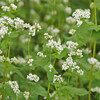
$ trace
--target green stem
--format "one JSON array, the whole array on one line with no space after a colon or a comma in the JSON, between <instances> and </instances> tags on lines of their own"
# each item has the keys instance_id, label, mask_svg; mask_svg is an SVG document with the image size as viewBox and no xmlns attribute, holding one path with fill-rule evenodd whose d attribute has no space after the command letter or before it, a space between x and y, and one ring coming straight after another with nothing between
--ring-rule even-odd
<instances>
[{"instance_id":1,"label":"green stem","mask_svg":"<svg viewBox=\"0 0 100 100\"><path fill-rule=\"evenodd\" d=\"M87 100L91 100L91 85L92 79L93 69L93 65L91 65L91 69L89 81L89 99ZM96 1L94 0L94 6L95 4L94 12L95 22L96 27L97 25L97 21L96 8ZM95 58L96 50L96 38L94 39L93 52L93 58Z\"/></svg>"},{"instance_id":2,"label":"green stem","mask_svg":"<svg viewBox=\"0 0 100 100\"><path fill-rule=\"evenodd\" d=\"M3 80L3 89L2 96L2 100L4 99L4 92L5 80L6 73L6 69L7 63L6 65L7 54L7 50L8 40L8 36L6 36L6 44L5 42L6 47L6 51L5 58L6 56L5 61L4 69Z\"/></svg>"},{"instance_id":3,"label":"green stem","mask_svg":"<svg viewBox=\"0 0 100 100\"><path fill-rule=\"evenodd\" d=\"M68 88L67 99L69 100L69 75L68 77L68 81L67 88Z\"/></svg>"}]
</instances>

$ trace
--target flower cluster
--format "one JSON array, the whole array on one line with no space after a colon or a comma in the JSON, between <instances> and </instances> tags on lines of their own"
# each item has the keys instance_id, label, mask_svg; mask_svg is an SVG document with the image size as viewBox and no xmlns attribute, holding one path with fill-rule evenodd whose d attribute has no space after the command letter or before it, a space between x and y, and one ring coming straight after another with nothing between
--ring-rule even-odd
<instances>
[{"instance_id":1,"label":"flower cluster","mask_svg":"<svg viewBox=\"0 0 100 100\"><path fill-rule=\"evenodd\" d=\"M24 94L23 94L26 99L27 100L28 100L29 96L30 93L25 91Z\"/></svg>"},{"instance_id":2,"label":"flower cluster","mask_svg":"<svg viewBox=\"0 0 100 100\"><path fill-rule=\"evenodd\" d=\"M53 83L58 82L63 82L63 77L62 79L61 75L54 75L53 82Z\"/></svg>"},{"instance_id":3,"label":"flower cluster","mask_svg":"<svg viewBox=\"0 0 100 100\"><path fill-rule=\"evenodd\" d=\"M42 52L38 52L37 55L44 58L47 56L42 53Z\"/></svg>"},{"instance_id":4,"label":"flower cluster","mask_svg":"<svg viewBox=\"0 0 100 100\"><path fill-rule=\"evenodd\" d=\"M52 39L54 37L48 34L49 33L44 33L44 38L47 39Z\"/></svg>"},{"instance_id":5,"label":"flower cluster","mask_svg":"<svg viewBox=\"0 0 100 100\"><path fill-rule=\"evenodd\" d=\"M31 26L29 29L29 35L34 36L35 36L36 31L37 31L41 30L41 26L39 24L35 23L35 25Z\"/></svg>"},{"instance_id":6,"label":"flower cluster","mask_svg":"<svg viewBox=\"0 0 100 100\"><path fill-rule=\"evenodd\" d=\"M12 30L10 29L13 28L17 30L22 29L22 30L27 29L29 30L29 35L34 36L35 36L36 31L38 31L42 28L41 27L39 24L35 23L35 25L31 26L30 24L24 23L24 21L18 17L13 19L9 18L11 17L4 16L0 18L0 24L1 22L0 27L0 38L5 38L3 37L7 34L10 35L11 33L12 32L8 30ZM7 27L10 26L9 28ZM14 33L13 32L13 34L14 34Z\"/></svg>"},{"instance_id":7,"label":"flower cluster","mask_svg":"<svg viewBox=\"0 0 100 100\"><path fill-rule=\"evenodd\" d=\"M95 64L99 61L95 58L91 57L92 58L88 58L88 62L92 65L97 65Z\"/></svg>"},{"instance_id":8,"label":"flower cluster","mask_svg":"<svg viewBox=\"0 0 100 100\"><path fill-rule=\"evenodd\" d=\"M70 35L72 35L77 31L74 29L70 29L69 32Z\"/></svg>"},{"instance_id":9,"label":"flower cluster","mask_svg":"<svg viewBox=\"0 0 100 100\"><path fill-rule=\"evenodd\" d=\"M57 28L54 28L53 24L52 26L48 27L48 32L49 32L54 36L55 36L61 31Z\"/></svg>"},{"instance_id":10,"label":"flower cluster","mask_svg":"<svg viewBox=\"0 0 100 100\"><path fill-rule=\"evenodd\" d=\"M58 52L59 55L61 52L61 50L62 52L64 48L62 44L61 46L60 38L58 42L57 42L52 39L47 41L49 42L46 44L46 46L51 48L54 49L55 48Z\"/></svg>"},{"instance_id":11,"label":"flower cluster","mask_svg":"<svg viewBox=\"0 0 100 100\"><path fill-rule=\"evenodd\" d=\"M33 63L34 59L29 59L28 62L29 66L32 66L32 61Z\"/></svg>"},{"instance_id":12,"label":"flower cluster","mask_svg":"<svg viewBox=\"0 0 100 100\"><path fill-rule=\"evenodd\" d=\"M88 49L90 48L85 48L87 49L82 49L82 51L86 54L90 54L91 52L92 51Z\"/></svg>"},{"instance_id":13,"label":"flower cluster","mask_svg":"<svg viewBox=\"0 0 100 100\"><path fill-rule=\"evenodd\" d=\"M51 72L53 68L53 65L51 63L48 67L51 69L49 71Z\"/></svg>"},{"instance_id":14,"label":"flower cluster","mask_svg":"<svg viewBox=\"0 0 100 100\"><path fill-rule=\"evenodd\" d=\"M32 73L29 73L29 75L27 75L27 79L31 80L31 81L35 80L33 81L37 82L39 81L39 77L36 75L32 75Z\"/></svg>"},{"instance_id":15,"label":"flower cluster","mask_svg":"<svg viewBox=\"0 0 100 100\"><path fill-rule=\"evenodd\" d=\"M4 11L8 11L9 12L12 8L12 10L16 10L17 8L18 7L14 4L10 4L10 7L6 6L2 6L1 9Z\"/></svg>"},{"instance_id":16,"label":"flower cluster","mask_svg":"<svg viewBox=\"0 0 100 100\"><path fill-rule=\"evenodd\" d=\"M96 88L91 88L92 93L93 92L96 92L100 94L100 88L98 87L94 87Z\"/></svg>"},{"instance_id":17,"label":"flower cluster","mask_svg":"<svg viewBox=\"0 0 100 100\"><path fill-rule=\"evenodd\" d=\"M8 83L11 87L13 89L14 93L16 93L17 96L20 92L19 87L17 81L9 81Z\"/></svg>"}]
</instances>

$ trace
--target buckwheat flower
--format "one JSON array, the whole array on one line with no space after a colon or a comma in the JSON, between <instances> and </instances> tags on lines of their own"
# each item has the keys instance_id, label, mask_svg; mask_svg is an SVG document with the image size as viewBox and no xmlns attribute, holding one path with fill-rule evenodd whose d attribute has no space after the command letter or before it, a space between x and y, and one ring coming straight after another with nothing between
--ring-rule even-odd
<instances>
[{"instance_id":1,"label":"buckwheat flower","mask_svg":"<svg viewBox=\"0 0 100 100\"><path fill-rule=\"evenodd\" d=\"M72 10L70 7L66 7L65 10L67 14L71 14Z\"/></svg>"},{"instance_id":2,"label":"buckwheat flower","mask_svg":"<svg viewBox=\"0 0 100 100\"><path fill-rule=\"evenodd\" d=\"M30 24L29 23L25 23L24 25L23 23L23 28L28 29L30 28Z\"/></svg>"},{"instance_id":3,"label":"buckwheat flower","mask_svg":"<svg viewBox=\"0 0 100 100\"><path fill-rule=\"evenodd\" d=\"M27 79L31 80L32 81L38 82L39 81L39 77L36 75L32 75L32 73L29 73L29 75L27 75Z\"/></svg>"},{"instance_id":4,"label":"buckwheat flower","mask_svg":"<svg viewBox=\"0 0 100 100\"><path fill-rule=\"evenodd\" d=\"M94 65L96 68L100 68L100 62L99 61Z\"/></svg>"},{"instance_id":5,"label":"buckwheat flower","mask_svg":"<svg viewBox=\"0 0 100 100\"><path fill-rule=\"evenodd\" d=\"M17 60L18 60L18 64L25 64L26 62L26 60L24 58L20 57L18 57Z\"/></svg>"},{"instance_id":6,"label":"buckwheat flower","mask_svg":"<svg viewBox=\"0 0 100 100\"><path fill-rule=\"evenodd\" d=\"M72 16L77 20L83 19L84 18L89 19L90 17L90 13L91 15L90 10L91 9L86 9L84 10L80 9L76 9L75 12L73 12Z\"/></svg>"},{"instance_id":7,"label":"buckwheat flower","mask_svg":"<svg viewBox=\"0 0 100 100\"><path fill-rule=\"evenodd\" d=\"M2 6L1 9L4 11L8 11L9 12L10 11L10 7L6 6Z\"/></svg>"},{"instance_id":8,"label":"buckwheat flower","mask_svg":"<svg viewBox=\"0 0 100 100\"><path fill-rule=\"evenodd\" d=\"M76 55L82 57L83 57L82 52L82 50L78 49L77 48Z\"/></svg>"},{"instance_id":9,"label":"buckwheat flower","mask_svg":"<svg viewBox=\"0 0 100 100\"><path fill-rule=\"evenodd\" d=\"M8 56L6 59L7 62L12 63L12 62Z\"/></svg>"},{"instance_id":10,"label":"buckwheat flower","mask_svg":"<svg viewBox=\"0 0 100 100\"><path fill-rule=\"evenodd\" d=\"M94 87L96 88L91 88L92 93L93 92L96 92L100 94L100 87Z\"/></svg>"},{"instance_id":11,"label":"buckwheat flower","mask_svg":"<svg viewBox=\"0 0 100 100\"><path fill-rule=\"evenodd\" d=\"M55 36L61 31L57 28L56 28L51 31L51 32L53 36Z\"/></svg>"},{"instance_id":12,"label":"buckwheat flower","mask_svg":"<svg viewBox=\"0 0 100 100\"><path fill-rule=\"evenodd\" d=\"M25 91L23 95L24 95L25 99L28 100L29 98L30 93Z\"/></svg>"},{"instance_id":13,"label":"buckwheat flower","mask_svg":"<svg viewBox=\"0 0 100 100\"><path fill-rule=\"evenodd\" d=\"M74 29L70 29L68 33L72 35L77 31Z\"/></svg>"},{"instance_id":14,"label":"buckwheat flower","mask_svg":"<svg viewBox=\"0 0 100 100\"><path fill-rule=\"evenodd\" d=\"M18 63L18 59L16 57L12 57L14 58L11 58L11 63L15 63L16 65Z\"/></svg>"},{"instance_id":15,"label":"buckwheat flower","mask_svg":"<svg viewBox=\"0 0 100 100\"><path fill-rule=\"evenodd\" d=\"M87 49L82 49L82 50L84 53L89 54L91 53L91 49L90 51L89 48L85 48Z\"/></svg>"},{"instance_id":16,"label":"buckwheat flower","mask_svg":"<svg viewBox=\"0 0 100 100\"><path fill-rule=\"evenodd\" d=\"M39 24L35 23L35 25L31 26L29 30L29 35L34 36L35 36L36 31L37 31L41 30L41 26Z\"/></svg>"},{"instance_id":17,"label":"buckwheat flower","mask_svg":"<svg viewBox=\"0 0 100 100\"><path fill-rule=\"evenodd\" d=\"M61 75L54 75L53 82L53 83L58 82L63 82L63 77L62 79Z\"/></svg>"},{"instance_id":18,"label":"buckwheat flower","mask_svg":"<svg viewBox=\"0 0 100 100\"><path fill-rule=\"evenodd\" d=\"M3 25L0 30L0 38L5 38L3 37L7 34L8 30L8 27L4 25Z\"/></svg>"},{"instance_id":19,"label":"buckwheat flower","mask_svg":"<svg viewBox=\"0 0 100 100\"><path fill-rule=\"evenodd\" d=\"M48 67L51 69L49 71L51 72L53 68L53 65L51 63Z\"/></svg>"},{"instance_id":20,"label":"buckwheat flower","mask_svg":"<svg viewBox=\"0 0 100 100\"><path fill-rule=\"evenodd\" d=\"M83 21L79 20L77 20L77 26L80 27L82 25Z\"/></svg>"},{"instance_id":21,"label":"buckwheat flower","mask_svg":"<svg viewBox=\"0 0 100 100\"><path fill-rule=\"evenodd\" d=\"M52 39L54 37L48 34L49 33L44 33L44 38L47 39Z\"/></svg>"},{"instance_id":22,"label":"buckwheat flower","mask_svg":"<svg viewBox=\"0 0 100 100\"><path fill-rule=\"evenodd\" d=\"M13 4L9 5L11 6L12 10L16 10L17 8L17 6Z\"/></svg>"},{"instance_id":23,"label":"buckwheat flower","mask_svg":"<svg viewBox=\"0 0 100 100\"><path fill-rule=\"evenodd\" d=\"M62 70L66 71L66 70L71 68L76 65L76 62L73 62L73 61L72 57L68 57L64 63L62 65Z\"/></svg>"},{"instance_id":24,"label":"buckwheat flower","mask_svg":"<svg viewBox=\"0 0 100 100\"><path fill-rule=\"evenodd\" d=\"M17 17L18 18L14 18L14 23L15 25L14 24L15 29L22 29L23 27L24 21L21 19Z\"/></svg>"},{"instance_id":25,"label":"buckwheat flower","mask_svg":"<svg viewBox=\"0 0 100 100\"><path fill-rule=\"evenodd\" d=\"M16 93L17 96L20 92L19 87L17 81L9 81L8 83L11 87L13 89L14 93Z\"/></svg>"},{"instance_id":26,"label":"buckwheat flower","mask_svg":"<svg viewBox=\"0 0 100 100\"><path fill-rule=\"evenodd\" d=\"M71 24L75 24L76 23L76 19L71 17L67 17L66 20L67 23Z\"/></svg>"},{"instance_id":27,"label":"buckwheat flower","mask_svg":"<svg viewBox=\"0 0 100 100\"><path fill-rule=\"evenodd\" d=\"M94 7L94 2L91 2L90 6L89 6L92 10Z\"/></svg>"},{"instance_id":28,"label":"buckwheat flower","mask_svg":"<svg viewBox=\"0 0 100 100\"><path fill-rule=\"evenodd\" d=\"M70 57L77 54L76 53L76 52L71 50L69 54L67 55Z\"/></svg>"},{"instance_id":29,"label":"buckwheat flower","mask_svg":"<svg viewBox=\"0 0 100 100\"><path fill-rule=\"evenodd\" d=\"M78 45L78 43L77 42L67 41L66 44L68 49L71 50L76 49Z\"/></svg>"},{"instance_id":30,"label":"buckwheat flower","mask_svg":"<svg viewBox=\"0 0 100 100\"><path fill-rule=\"evenodd\" d=\"M42 52L38 52L37 55L44 58L47 56L42 53Z\"/></svg>"},{"instance_id":31,"label":"buckwheat flower","mask_svg":"<svg viewBox=\"0 0 100 100\"><path fill-rule=\"evenodd\" d=\"M1 49L0 50L0 55L3 53Z\"/></svg>"},{"instance_id":32,"label":"buckwheat flower","mask_svg":"<svg viewBox=\"0 0 100 100\"><path fill-rule=\"evenodd\" d=\"M76 71L78 72L76 73L79 73L81 75L85 74L83 73L85 72L81 69Z\"/></svg>"},{"instance_id":33,"label":"buckwheat flower","mask_svg":"<svg viewBox=\"0 0 100 100\"><path fill-rule=\"evenodd\" d=\"M0 62L4 62L5 60L4 54L3 56L0 56Z\"/></svg>"},{"instance_id":34,"label":"buckwheat flower","mask_svg":"<svg viewBox=\"0 0 100 100\"><path fill-rule=\"evenodd\" d=\"M94 65L99 61L95 58L91 57L92 58L88 58L88 62L92 65Z\"/></svg>"},{"instance_id":35,"label":"buckwheat flower","mask_svg":"<svg viewBox=\"0 0 100 100\"><path fill-rule=\"evenodd\" d=\"M29 59L28 63L30 67L31 65L32 67L32 63L34 60L33 59Z\"/></svg>"}]
</instances>

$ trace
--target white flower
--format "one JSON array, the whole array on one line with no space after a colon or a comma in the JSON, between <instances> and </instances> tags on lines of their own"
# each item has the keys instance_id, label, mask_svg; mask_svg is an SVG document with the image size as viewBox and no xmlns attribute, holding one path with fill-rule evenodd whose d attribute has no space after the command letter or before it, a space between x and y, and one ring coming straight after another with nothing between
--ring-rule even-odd
<instances>
[{"instance_id":1,"label":"white flower","mask_svg":"<svg viewBox=\"0 0 100 100\"><path fill-rule=\"evenodd\" d=\"M44 58L47 56L42 53L42 52L38 52L37 55Z\"/></svg>"},{"instance_id":2,"label":"white flower","mask_svg":"<svg viewBox=\"0 0 100 100\"><path fill-rule=\"evenodd\" d=\"M2 50L0 48L0 56L2 54Z\"/></svg>"},{"instance_id":3,"label":"white flower","mask_svg":"<svg viewBox=\"0 0 100 100\"><path fill-rule=\"evenodd\" d=\"M77 73L80 73L78 74L83 75L84 73L84 71L82 70L77 70Z\"/></svg>"},{"instance_id":4,"label":"white flower","mask_svg":"<svg viewBox=\"0 0 100 100\"><path fill-rule=\"evenodd\" d=\"M47 39L52 39L54 37L48 34L49 33L44 33L44 38Z\"/></svg>"},{"instance_id":5,"label":"white flower","mask_svg":"<svg viewBox=\"0 0 100 100\"><path fill-rule=\"evenodd\" d=\"M9 5L11 6L12 10L16 10L17 8L17 6L13 4Z\"/></svg>"},{"instance_id":6,"label":"white flower","mask_svg":"<svg viewBox=\"0 0 100 100\"><path fill-rule=\"evenodd\" d=\"M89 6L92 10L94 7L94 2L91 2L90 6Z\"/></svg>"},{"instance_id":7,"label":"white flower","mask_svg":"<svg viewBox=\"0 0 100 100\"><path fill-rule=\"evenodd\" d=\"M4 11L8 11L9 12L10 11L10 7L6 6L2 6L1 9Z\"/></svg>"},{"instance_id":8,"label":"white flower","mask_svg":"<svg viewBox=\"0 0 100 100\"><path fill-rule=\"evenodd\" d=\"M96 88L91 88L92 93L93 92L96 92L100 94L100 87L94 87Z\"/></svg>"},{"instance_id":9,"label":"white flower","mask_svg":"<svg viewBox=\"0 0 100 100\"><path fill-rule=\"evenodd\" d=\"M25 91L24 94L23 94L26 99L27 100L28 100L30 93Z\"/></svg>"},{"instance_id":10,"label":"white flower","mask_svg":"<svg viewBox=\"0 0 100 100\"><path fill-rule=\"evenodd\" d=\"M28 63L30 67L31 65L32 67L32 61L33 63L34 59L29 59Z\"/></svg>"},{"instance_id":11,"label":"white flower","mask_svg":"<svg viewBox=\"0 0 100 100\"><path fill-rule=\"evenodd\" d=\"M68 33L72 35L77 31L74 29L70 29Z\"/></svg>"},{"instance_id":12,"label":"white flower","mask_svg":"<svg viewBox=\"0 0 100 100\"><path fill-rule=\"evenodd\" d=\"M83 21L79 20L77 20L77 26L80 27L82 25Z\"/></svg>"},{"instance_id":13,"label":"white flower","mask_svg":"<svg viewBox=\"0 0 100 100\"><path fill-rule=\"evenodd\" d=\"M9 81L8 83L11 87L13 89L14 93L16 93L17 96L20 92L19 87L17 81Z\"/></svg>"},{"instance_id":14,"label":"white flower","mask_svg":"<svg viewBox=\"0 0 100 100\"><path fill-rule=\"evenodd\" d=\"M82 57L83 57L82 52L82 50L78 49L77 48L76 55Z\"/></svg>"},{"instance_id":15,"label":"white flower","mask_svg":"<svg viewBox=\"0 0 100 100\"><path fill-rule=\"evenodd\" d=\"M53 82L53 83L58 82L63 82L63 77L62 79L61 75L54 75Z\"/></svg>"},{"instance_id":16,"label":"white flower","mask_svg":"<svg viewBox=\"0 0 100 100\"><path fill-rule=\"evenodd\" d=\"M80 9L76 9L76 11L71 15L77 20L79 20L83 18L89 19L90 17L90 13L91 15L90 10L91 9L86 9L84 10Z\"/></svg>"},{"instance_id":17,"label":"white flower","mask_svg":"<svg viewBox=\"0 0 100 100\"><path fill-rule=\"evenodd\" d=\"M71 50L76 49L78 45L78 43L77 42L67 41L66 44L68 49Z\"/></svg>"},{"instance_id":18,"label":"white flower","mask_svg":"<svg viewBox=\"0 0 100 100\"><path fill-rule=\"evenodd\" d=\"M66 7L65 9L66 13L71 14L72 10L70 7Z\"/></svg>"},{"instance_id":19,"label":"white flower","mask_svg":"<svg viewBox=\"0 0 100 100\"><path fill-rule=\"evenodd\" d=\"M35 23L35 25L31 26L29 30L29 35L34 36L35 36L36 31L37 31L41 30L41 26L39 24Z\"/></svg>"},{"instance_id":20,"label":"white flower","mask_svg":"<svg viewBox=\"0 0 100 100\"><path fill-rule=\"evenodd\" d=\"M27 79L31 80L31 81L35 80L33 81L37 82L39 81L39 77L36 75L32 75L32 73L29 73L29 75L27 75Z\"/></svg>"},{"instance_id":21,"label":"white flower","mask_svg":"<svg viewBox=\"0 0 100 100\"><path fill-rule=\"evenodd\" d=\"M51 69L49 71L51 72L53 68L53 65L49 64L51 65L47 66Z\"/></svg>"},{"instance_id":22,"label":"white flower","mask_svg":"<svg viewBox=\"0 0 100 100\"><path fill-rule=\"evenodd\" d=\"M82 49L82 50L84 53L89 54L91 53L91 49L90 51L89 48L85 48L87 49Z\"/></svg>"},{"instance_id":23,"label":"white flower","mask_svg":"<svg viewBox=\"0 0 100 100\"><path fill-rule=\"evenodd\" d=\"M94 65L99 61L95 58L91 57L92 58L88 58L88 62L92 65Z\"/></svg>"},{"instance_id":24,"label":"white flower","mask_svg":"<svg viewBox=\"0 0 100 100\"><path fill-rule=\"evenodd\" d=\"M76 23L76 19L71 17L67 17L66 19L66 23L67 22L70 24L75 24Z\"/></svg>"}]
</instances>

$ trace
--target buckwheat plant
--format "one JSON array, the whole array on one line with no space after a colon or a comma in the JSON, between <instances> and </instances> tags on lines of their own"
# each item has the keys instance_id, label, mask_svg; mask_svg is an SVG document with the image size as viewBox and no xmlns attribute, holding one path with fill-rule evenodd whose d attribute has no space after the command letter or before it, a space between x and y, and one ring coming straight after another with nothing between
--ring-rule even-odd
<instances>
[{"instance_id":1,"label":"buckwheat plant","mask_svg":"<svg viewBox=\"0 0 100 100\"><path fill-rule=\"evenodd\" d=\"M100 0L42 0L0 0L0 100L100 100L100 38L100 22L99 18L100 14Z\"/></svg>"}]
</instances>

